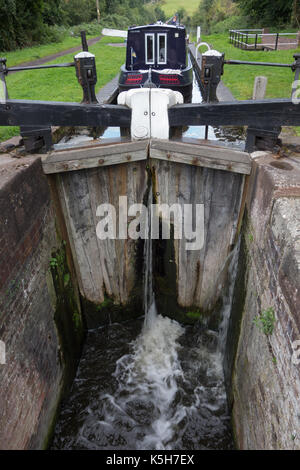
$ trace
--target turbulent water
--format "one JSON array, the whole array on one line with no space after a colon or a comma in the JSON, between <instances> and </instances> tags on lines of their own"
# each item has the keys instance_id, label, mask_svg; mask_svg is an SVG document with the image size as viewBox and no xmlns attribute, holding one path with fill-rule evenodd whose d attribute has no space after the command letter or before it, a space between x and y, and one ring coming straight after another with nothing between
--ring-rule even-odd
<instances>
[{"instance_id":1,"label":"turbulent water","mask_svg":"<svg viewBox=\"0 0 300 470\"><path fill-rule=\"evenodd\" d=\"M114 324L90 331L69 400L64 404L57 424L52 449L139 449L162 450L231 449L233 445L227 406L222 364L222 353L225 341L232 293L232 281L224 298L223 317L219 333L201 325L183 327L175 321L157 314L152 285L152 241L145 241L144 257L146 269L144 275L144 287L145 319L119 324ZM234 279L237 250L229 257L231 275ZM150 191L149 204L152 197Z\"/></svg>"},{"instance_id":2,"label":"turbulent water","mask_svg":"<svg viewBox=\"0 0 300 470\"><path fill-rule=\"evenodd\" d=\"M90 331L85 349L69 400L63 407L56 429L52 449L179 449L183 450L198 449L231 449L232 443L223 378L222 358L218 348L218 335L210 330L202 330L197 327L188 327L184 328L174 321L157 315L151 328L143 326L143 320L121 324L116 324ZM135 338L141 327L141 333Z\"/></svg>"}]
</instances>

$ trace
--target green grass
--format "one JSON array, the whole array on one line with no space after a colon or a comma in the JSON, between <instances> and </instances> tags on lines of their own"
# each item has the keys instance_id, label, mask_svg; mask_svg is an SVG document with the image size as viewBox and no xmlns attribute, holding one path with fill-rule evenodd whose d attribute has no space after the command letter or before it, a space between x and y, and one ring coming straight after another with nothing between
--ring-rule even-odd
<instances>
[{"instance_id":1,"label":"green grass","mask_svg":"<svg viewBox=\"0 0 300 470\"><path fill-rule=\"evenodd\" d=\"M75 37L67 36L62 42L46 44L28 48L20 49L10 52L6 52L0 51L0 57L7 57L7 66L10 67L15 66L24 62L34 61L43 57L57 53L62 51L76 46L81 47L81 40L79 37ZM89 39L96 36L87 36L88 40ZM100 30L99 33L100 36Z\"/></svg>"},{"instance_id":2,"label":"green grass","mask_svg":"<svg viewBox=\"0 0 300 470\"><path fill-rule=\"evenodd\" d=\"M238 100L243 100L252 99L252 95L254 82L256 76L264 76L268 78L266 94L266 98L287 98L291 96L292 84L295 74L289 68L237 65L225 65L222 80ZM271 51L267 52L261 51L247 51L239 49L230 44L227 34L217 34L208 36L202 36L202 40L208 42L213 48L225 53L225 59L244 60L262 62L287 63L289 64L294 62L293 53L300 53L300 48L294 50L276 51ZM298 135L300 135L300 128L295 128Z\"/></svg>"},{"instance_id":3,"label":"green grass","mask_svg":"<svg viewBox=\"0 0 300 470\"><path fill-rule=\"evenodd\" d=\"M80 102L82 98L82 89L77 80L75 72L75 68L62 68L58 69L50 69L19 72L7 76L7 84L9 95L11 99L24 99L54 101L63 101ZM96 87L96 92L113 78L118 72L121 65L125 59L125 48L112 47L107 45L107 43L114 42L120 42L120 38L113 38L105 37L99 42L89 48L89 51L95 54L98 80ZM3 141L15 135L19 135L19 127L0 127L0 141ZM60 63L73 61L74 54L70 54L59 58L49 63Z\"/></svg>"},{"instance_id":4,"label":"green grass","mask_svg":"<svg viewBox=\"0 0 300 470\"><path fill-rule=\"evenodd\" d=\"M225 85L229 87L235 97L240 100L251 99L255 77L259 75L267 76L268 80L266 98L285 98L291 96L292 83L294 80L294 73L289 69L273 67L252 66L240 65L225 65L222 79ZM227 34L219 34L221 35L202 36L202 40L207 42L213 46L213 48L225 53L225 59L232 59L254 61L261 62L290 63L294 62L293 53L300 52L300 48L294 50L265 52L261 51L246 51L236 48L229 42Z\"/></svg>"},{"instance_id":5,"label":"green grass","mask_svg":"<svg viewBox=\"0 0 300 470\"><path fill-rule=\"evenodd\" d=\"M187 2L183 0L164 0L161 7L162 9L169 18L181 8L185 9L188 15L192 15L197 9L200 2L200 0L189 0L189 2Z\"/></svg>"}]
</instances>

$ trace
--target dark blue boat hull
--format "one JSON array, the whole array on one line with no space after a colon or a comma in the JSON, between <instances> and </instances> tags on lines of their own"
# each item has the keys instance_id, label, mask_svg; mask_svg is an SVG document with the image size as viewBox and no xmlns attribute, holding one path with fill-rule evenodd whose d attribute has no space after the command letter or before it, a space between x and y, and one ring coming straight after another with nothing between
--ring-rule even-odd
<instances>
[{"instance_id":1,"label":"dark blue boat hull","mask_svg":"<svg viewBox=\"0 0 300 470\"><path fill-rule=\"evenodd\" d=\"M156 70L151 72L151 81L157 88L170 89L182 93L185 102L191 102L193 81L193 71L192 66L190 63L189 66L181 71L180 75L176 73L172 74L173 73L164 74L163 71ZM127 91L133 88L137 89L144 86L149 77L149 73L144 71L136 71L126 70L125 65L122 65L119 78L119 92ZM162 76L164 77L162 81Z\"/></svg>"}]
</instances>

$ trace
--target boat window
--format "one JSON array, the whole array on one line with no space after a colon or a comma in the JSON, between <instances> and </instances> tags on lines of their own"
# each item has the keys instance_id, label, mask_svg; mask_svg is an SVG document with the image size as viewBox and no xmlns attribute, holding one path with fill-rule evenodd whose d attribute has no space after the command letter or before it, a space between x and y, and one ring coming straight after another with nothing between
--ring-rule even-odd
<instances>
[{"instance_id":1,"label":"boat window","mask_svg":"<svg viewBox=\"0 0 300 470\"><path fill-rule=\"evenodd\" d=\"M154 34L146 34L145 37L145 48L146 64L154 64Z\"/></svg>"},{"instance_id":2,"label":"boat window","mask_svg":"<svg viewBox=\"0 0 300 470\"><path fill-rule=\"evenodd\" d=\"M158 34L158 64L166 64L167 62L167 35L165 34Z\"/></svg>"}]
</instances>

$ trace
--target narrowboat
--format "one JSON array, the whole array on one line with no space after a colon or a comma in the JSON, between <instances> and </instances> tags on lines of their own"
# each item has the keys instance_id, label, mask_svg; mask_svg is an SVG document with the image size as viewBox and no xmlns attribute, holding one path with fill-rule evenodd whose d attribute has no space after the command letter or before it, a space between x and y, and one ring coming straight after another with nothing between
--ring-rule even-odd
<instances>
[{"instance_id":1,"label":"narrowboat","mask_svg":"<svg viewBox=\"0 0 300 470\"><path fill-rule=\"evenodd\" d=\"M129 90L127 89L151 86L170 89L181 92L186 102L191 101L193 77L192 66L187 50L186 31L184 26L179 24L168 24L159 22L154 24L141 26L133 26L128 29L127 39L126 62L121 67L119 79L119 92Z\"/></svg>"}]
</instances>

